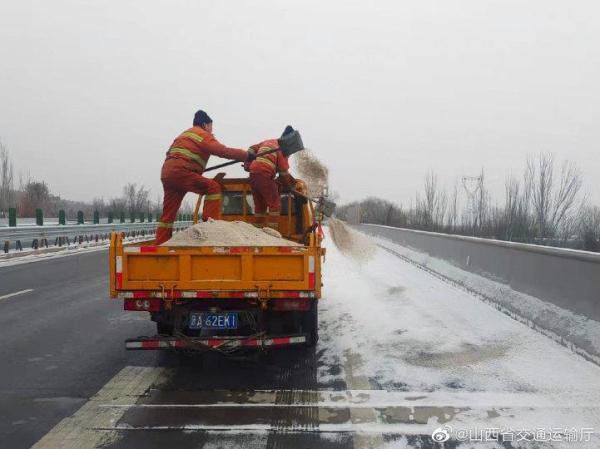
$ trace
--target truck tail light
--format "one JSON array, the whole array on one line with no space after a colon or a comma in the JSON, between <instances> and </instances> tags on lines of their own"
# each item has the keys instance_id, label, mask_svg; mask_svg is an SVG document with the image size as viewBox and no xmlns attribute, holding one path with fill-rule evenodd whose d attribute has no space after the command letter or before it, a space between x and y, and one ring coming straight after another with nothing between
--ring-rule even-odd
<instances>
[{"instance_id":1,"label":"truck tail light","mask_svg":"<svg viewBox=\"0 0 600 449\"><path fill-rule=\"evenodd\" d=\"M286 291L285 294L288 298L315 298L316 296L315 292L313 291Z\"/></svg>"},{"instance_id":2,"label":"truck tail light","mask_svg":"<svg viewBox=\"0 0 600 449\"><path fill-rule=\"evenodd\" d=\"M284 299L273 299L270 303L273 311L306 311L310 310L310 301L303 299L292 299L286 298Z\"/></svg>"},{"instance_id":3,"label":"truck tail light","mask_svg":"<svg viewBox=\"0 0 600 449\"><path fill-rule=\"evenodd\" d=\"M139 311L146 311L153 312L161 310L161 299L125 299L124 304L124 310Z\"/></svg>"}]
</instances>

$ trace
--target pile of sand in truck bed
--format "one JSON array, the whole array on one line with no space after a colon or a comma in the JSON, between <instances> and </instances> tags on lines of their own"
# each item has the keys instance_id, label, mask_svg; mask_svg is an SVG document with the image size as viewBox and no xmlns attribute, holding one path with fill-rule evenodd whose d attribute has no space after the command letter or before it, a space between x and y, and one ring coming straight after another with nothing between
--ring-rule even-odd
<instances>
[{"instance_id":1,"label":"pile of sand in truck bed","mask_svg":"<svg viewBox=\"0 0 600 449\"><path fill-rule=\"evenodd\" d=\"M257 228L251 224L239 221L225 221L209 219L207 222L202 222L194 225L176 234L169 240L162 245L165 246L300 246L299 244L281 237L281 234L275 230L270 228Z\"/></svg>"}]
</instances>

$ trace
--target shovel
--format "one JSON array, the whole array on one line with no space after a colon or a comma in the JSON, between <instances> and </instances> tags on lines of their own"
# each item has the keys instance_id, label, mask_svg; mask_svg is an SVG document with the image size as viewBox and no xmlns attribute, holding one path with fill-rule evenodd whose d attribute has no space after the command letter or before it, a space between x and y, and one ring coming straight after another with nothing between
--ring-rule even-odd
<instances>
[{"instance_id":1,"label":"shovel","mask_svg":"<svg viewBox=\"0 0 600 449\"><path fill-rule=\"evenodd\" d=\"M261 157L265 155L274 153L280 149L285 156L288 157L304 149L303 143L300 134L296 129L291 132L285 133L278 139L279 148L267 151L261 154ZM230 161L205 169L204 172L215 170L238 163L240 161Z\"/></svg>"},{"instance_id":2,"label":"shovel","mask_svg":"<svg viewBox=\"0 0 600 449\"><path fill-rule=\"evenodd\" d=\"M299 196L308 200L312 202L316 205L316 210L326 216L331 217L336 207L336 203L328 200L323 197L315 198L310 197L292 188L289 190L295 195Z\"/></svg>"}]
</instances>

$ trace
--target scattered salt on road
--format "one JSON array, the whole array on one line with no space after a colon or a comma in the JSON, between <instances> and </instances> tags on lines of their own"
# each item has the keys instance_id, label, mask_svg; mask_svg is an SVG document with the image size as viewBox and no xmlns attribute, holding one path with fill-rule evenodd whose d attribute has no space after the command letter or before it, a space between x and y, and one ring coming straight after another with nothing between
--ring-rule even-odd
<instances>
[{"instance_id":1,"label":"scattered salt on road","mask_svg":"<svg viewBox=\"0 0 600 449\"><path fill-rule=\"evenodd\" d=\"M373 257L376 251L376 246L370 238L350 228L343 222L332 217L328 219L328 230L334 243L340 252L353 258L358 261L367 261Z\"/></svg>"},{"instance_id":2,"label":"scattered salt on road","mask_svg":"<svg viewBox=\"0 0 600 449\"><path fill-rule=\"evenodd\" d=\"M319 343L325 365L318 371L322 383L343 382L347 374L333 368L351 355L359 358L361 362L352 367L353 374L367 377L372 388L430 394L435 392L441 404L451 405L452 394L447 402L439 397L447 393L465 392L484 394L491 410L489 418L469 412L458 414L452 419L466 426L472 424L493 426L501 423L514 426L569 425L600 428L600 415L598 407L589 404L600 404L600 368L553 341L505 315L473 296L448 284L380 249L367 262L348 257L330 244L324 269L325 283L320 313L321 339ZM507 411L493 408L495 393L500 406L502 394L533 394L537 399L528 407ZM542 402L557 405L536 408Z\"/></svg>"}]
</instances>

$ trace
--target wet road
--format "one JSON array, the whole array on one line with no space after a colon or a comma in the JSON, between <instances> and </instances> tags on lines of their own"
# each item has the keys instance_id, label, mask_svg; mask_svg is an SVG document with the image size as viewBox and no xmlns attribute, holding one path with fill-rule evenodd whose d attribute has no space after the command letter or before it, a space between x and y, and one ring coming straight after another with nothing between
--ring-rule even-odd
<instances>
[{"instance_id":1,"label":"wet road","mask_svg":"<svg viewBox=\"0 0 600 449\"><path fill-rule=\"evenodd\" d=\"M124 312L120 301L112 301L108 299L107 251L88 253L0 269L0 310L0 355L4 363L0 375L0 446L15 449L31 447L65 418L76 416L82 406L111 383L121 387L122 373L132 369L147 369L149 373L159 373L139 396L127 396L130 401L146 404L169 404L174 407L158 409L137 407L126 408L119 421L99 424L119 428L183 427L199 423L214 427L217 423L231 425L252 423L271 428L288 428L291 423L303 429L315 429L318 424L316 407L280 407L293 399L288 390L317 390L325 388L346 388L340 382L319 385L317 381L318 356L314 350L275 351L264 354L243 354L229 360L217 354L200 356L154 352L125 352L122 344L126 337L153 334L154 326L143 314ZM178 447L199 447L216 436L205 432L182 433L174 437L173 433L118 431L118 438L110 436L111 447L164 447L165 440ZM273 399L276 406L248 410L236 406L206 413L205 409L196 407L191 410L179 407L199 400L217 402L227 399L230 391L248 395L257 390L279 391ZM248 436L234 431L222 437L233 445L266 440L269 447L294 447L294 441L306 448L305 443L321 439L317 433L281 435L276 431ZM97 435L76 443L73 447L95 446L96 442L105 441L104 431L99 430ZM348 446L349 435L334 439L337 445ZM99 417L94 409L86 420ZM53 447L56 442L42 443L40 447Z\"/></svg>"},{"instance_id":2,"label":"wet road","mask_svg":"<svg viewBox=\"0 0 600 449\"><path fill-rule=\"evenodd\" d=\"M241 354L229 359L215 353L203 355L123 351L123 342L127 337L153 334L154 326L143 314L122 311L121 302L108 300L106 250L0 269L0 329L2 365L0 372L0 447L73 448L303 448L442 447L431 439L432 429L445 424L468 427L559 425L599 428L600 369L481 302L381 250L371 262L348 260L332 249L328 253L327 287L320 313L321 339L316 350L297 349ZM443 448L465 447L451 439ZM503 447L515 447L505 441Z\"/></svg>"}]
</instances>

